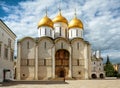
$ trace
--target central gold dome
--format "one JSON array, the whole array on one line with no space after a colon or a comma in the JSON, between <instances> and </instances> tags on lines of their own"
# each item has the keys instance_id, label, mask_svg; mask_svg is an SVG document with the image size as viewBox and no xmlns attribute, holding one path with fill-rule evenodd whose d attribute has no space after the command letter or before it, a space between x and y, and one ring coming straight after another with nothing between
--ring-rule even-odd
<instances>
[{"instance_id":1,"label":"central gold dome","mask_svg":"<svg viewBox=\"0 0 120 88\"><path fill-rule=\"evenodd\" d=\"M68 22L66 18L61 15L61 12L59 12L59 13L53 20L54 23L58 22L62 22L68 24Z\"/></svg>"},{"instance_id":2,"label":"central gold dome","mask_svg":"<svg viewBox=\"0 0 120 88\"><path fill-rule=\"evenodd\" d=\"M83 23L80 21L82 20L80 20L76 17L74 17L70 22L68 26L69 30L71 28L79 28L83 29Z\"/></svg>"},{"instance_id":3,"label":"central gold dome","mask_svg":"<svg viewBox=\"0 0 120 88\"><path fill-rule=\"evenodd\" d=\"M46 15L46 16L42 18L38 24L38 28L43 26L47 26L53 28L53 23L51 19Z\"/></svg>"}]
</instances>

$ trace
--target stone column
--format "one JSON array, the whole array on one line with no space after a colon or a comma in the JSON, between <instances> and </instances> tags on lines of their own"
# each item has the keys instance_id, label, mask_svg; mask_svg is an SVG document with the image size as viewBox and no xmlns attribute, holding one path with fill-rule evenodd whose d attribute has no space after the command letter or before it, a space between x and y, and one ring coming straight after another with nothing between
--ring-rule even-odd
<instances>
[{"instance_id":1,"label":"stone column","mask_svg":"<svg viewBox=\"0 0 120 88\"><path fill-rule=\"evenodd\" d=\"M84 68L85 76L84 74L85 79L88 79L88 55L87 51L88 53L87 46L85 43L84 52Z\"/></svg>"},{"instance_id":2,"label":"stone column","mask_svg":"<svg viewBox=\"0 0 120 88\"><path fill-rule=\"evenodd\" d=\"M52 49L52 78L55 78L55 46L53 46Z\"/></svg>"},{"instance_id":3,"label":"stone column","mask_svg":"<svg viewBox=\"0 0 120 88\"><path fill-rule=\"evenodd\" d=\"M91 45L89 43L88 48L88 74L90 79L91 77L91 55L92 57L91 53L92 55L91 50Z\"/></svg>"},{"instance_id":4,"label":"stone column","mask_svg":"<svg viewBox=\"0 0 120 88\"><path fill-rule=\"evenodd\" d=\"M21 80L21 76L20 69L21 63L20 65L21 61L21 46L20 42L17 43L18 47L18 54L16 66L17 66L16 72L17 70L16 74L17 78L16 76L17 80Z\"/></svg>"},{"instance_id":5,"label":"stone column","mask_svg":"<svg viewBox=\"0 0 120 88\"><path fill-rule=\"evenodd\" d=\"M36 44L35 51L35 80L38 80L38 46Z\"/></svg>"},{"instance_id":6,"label":"stone column","mask_svg":"<svg viewBox=\"0 0 120 88\"><path fill-rule=\"evenodd\" d=\"M71 45L69 48L69 73L68 77L71 78L72 76L71 77L72 71L71 73L72 69L72 62L71 64L72 57L71 59L72 54L71 51L72 53Z\"/></svg>"}]
</instances>

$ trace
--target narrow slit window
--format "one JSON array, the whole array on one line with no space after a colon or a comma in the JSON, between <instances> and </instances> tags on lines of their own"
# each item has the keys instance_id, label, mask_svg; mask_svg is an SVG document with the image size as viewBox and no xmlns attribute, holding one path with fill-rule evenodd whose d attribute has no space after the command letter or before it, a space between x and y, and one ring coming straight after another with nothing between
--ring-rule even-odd
<instances>
[{"instance_id":1,"label":"narrow slit window","mask_svg":"<svg viewBox=\"0 0 120 88\"><path fill-rule=\"evenodd\" d=\"M61 43L61 49L63 49L63 43Z\"/></svg>"},{"instance_id":2,"label":"narrow slit window","mask_svg":"<svg viewBox=\"0 0 120 88\"><path fill-rule=\"evenodd\" d=\"M81 32L81 38L82 36L82 30Z\"/></svg>"},{"instance_id":3,"label":"narrow slit window","mask_svg":"<svg viewBox=\"0 0 120 88\"><path fill-rule=\"evenodd\" d=\"M72 36L72 29L71 31L71 38Z\"/></svg>"},{"instance_id":4,"label":"narrow slit window","mask_svg":"<svg viewBox=\"0 0 120 88\"><path fill-rule=\"evenodd\" d=\"M77 66L79 66L79 58L77 61Z\"/></svg>"},{"instance_id":5,"label":"narrow slit window","mask_svg":"<svg viewBox=\"0 0 120 88\"><path fill-rule=\"evenodd\" d=\"M78 30L76 30L76 36L78 36Z\"/></svg>"},{"instance_id":6,"label":"narrow slit window","mask_svg":"<svg viewBox=\"0 0 120 88\"><path fill-rule=\"evenodd\" d=\"M44 59L44 66L46 66L46 59Z\"/></svg>"},{"instance_id":7,"label":"narrow slit window","mask_svg":"<svg viewBox=\"0 0 120 88\"><path fill-rule=\"evenodd\" d=\"M46 50L46 43L45 41L44 47Z\"/></svg>"},{"instance_id":8,"label":"narrow slit window","mask_svg":"<svg viewBox=\"0 0 120 88\"><path fill-rule=\"evenodd\" d=\"M61 35L61 26L60 28L60 37Z\"/></svg>"},{"instance_id":9,"label":"narrow slit window","mask_svg":"<svg viewBox=\"0 0 120 88\"><path fill-rule=\"evenodd\" d=\"M77 43L77 48L79 51L79 43Z\"/></svg>"},{"instance_id":10,"label":"narrow slit window","mask_svg":"<svg viewBox=\"0 0 120 88\"><path fill-rule=\"evenodd\" d=\"M50 36L52 36L52 32L50 28Z\"/></svg>"},{"instance_id":11,"label":"narrow slit window","mask_svg":"<svg viewBox=\"0 0 120 88\"><path fill-rule=\"evenodd\" d=\"M46 27L45 29L45 36L47 34Z\"/></svg>"},{"instance_id":12,"label":"narrow slit window","mask_svg":"<svg viewBox=\"0 0 120 88\"><path fill-rule=\"evenodd\" d=\"M41 29L39 30L40 32L40 36L41 34Z\"/></svg>"},{"instance_id":13,"label":"narrow slit window","mask_svg":"<svg viewBox=\"0 0 120 88\"><path fill-rule=\"evenodd\" d=\"M27 43L27 49L29 49L29 40Z\"/></svg>"}]
</instances>

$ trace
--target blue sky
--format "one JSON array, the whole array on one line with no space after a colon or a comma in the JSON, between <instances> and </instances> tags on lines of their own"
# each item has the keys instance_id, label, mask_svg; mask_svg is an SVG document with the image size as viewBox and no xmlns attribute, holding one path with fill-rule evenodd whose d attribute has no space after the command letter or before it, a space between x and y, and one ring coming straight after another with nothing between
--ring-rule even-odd
<instances>
[{"instance_id":1,"label":"blue sky","mask_svg":"<svg viewBox=\"0 0 120 88\"><path fill-rule=\"evenodd\" d=\"M69 21L73 18L74 14L74 9L76 8L77 13L77 17L83 22L84 26L84 39L88 41L92 44L92 49L95 50L101 50L102 56L103 58L104 56L104 61L106 60L106 56L109 55L112 62L117 63L119 62L120 64L120 0L0 0L0 19L2 19L8 26L17 36L17 39L19 39L25 36L28 36L37 37L37 25L40 20L45 14L45 9L47 5L48 11L48 16L52 19L57 15L58 11L58 6L60 5L61 7L63 16Z\"/></svg>"}]
</instances>

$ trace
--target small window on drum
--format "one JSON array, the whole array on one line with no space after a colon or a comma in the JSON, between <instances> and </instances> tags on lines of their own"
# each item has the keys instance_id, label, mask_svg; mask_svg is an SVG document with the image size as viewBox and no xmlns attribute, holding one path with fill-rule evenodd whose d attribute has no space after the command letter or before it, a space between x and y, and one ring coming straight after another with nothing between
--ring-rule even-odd
<instances>
[{"instance_id":1,"label":"small window on drum","mask_svg":"<svg viewBox=\"0 0 120 88\"><path fill-rule=\"evenodd\" d=\"M25 77L25 74L23 74L23 77Z\"/></svg>"},{"instance_id":2,"label":"small window on drum","mask_svg":"<svg viewBox=\"0 0 120 88\"><path fill-rule=\"evenodd\" d=\"M78 71L79 76L81 73L81 71Z\"/></svg>"}]
</instances>

